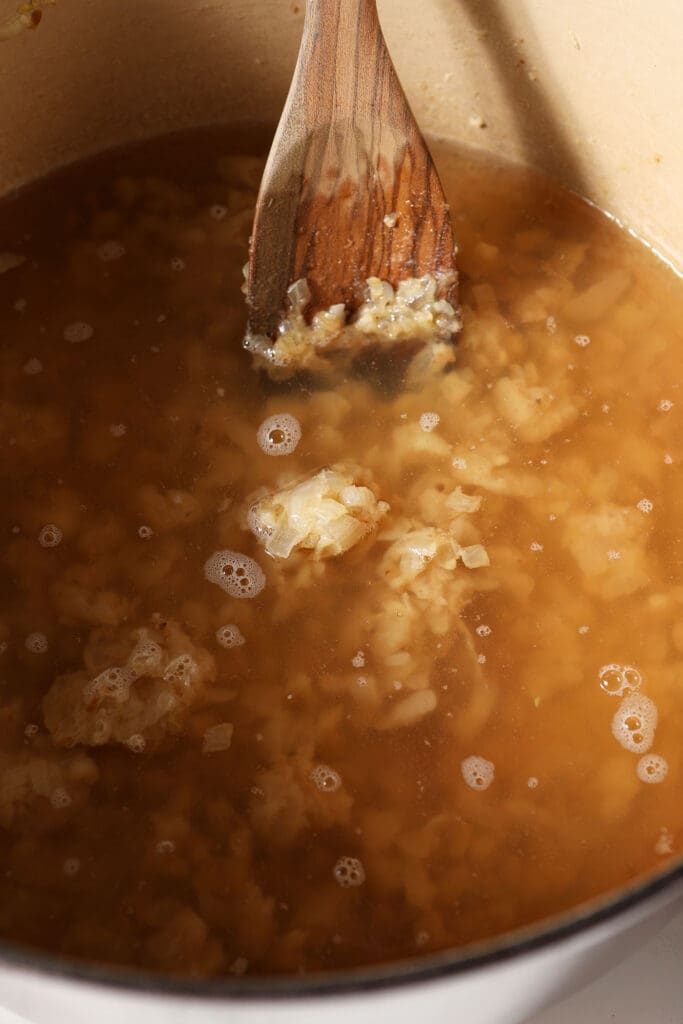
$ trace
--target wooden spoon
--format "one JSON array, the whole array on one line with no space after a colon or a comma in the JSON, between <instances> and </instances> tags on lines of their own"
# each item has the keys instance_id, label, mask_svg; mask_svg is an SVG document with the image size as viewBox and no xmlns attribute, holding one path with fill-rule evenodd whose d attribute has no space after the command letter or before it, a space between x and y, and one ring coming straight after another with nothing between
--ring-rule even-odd
<instances>
[{"instance_id":1,"label":"wooden spoon","mask_svg":"<svg viewBox=\"0 0 683 1024\"><path fill-rule=\"evenodd\" d=\"M285 312L287 287L305 277L311 292L311 312L343 301L351 313L364 301L366 279L375 276L396 286L400 280L431 274L443 281L439 296L457 304L455 247L448 207L434 164L407 102L386 47L378 19L375 0L308 0L302 42L291 87L264 173L257 202L250 251L247 297L250 334L273 336Z\"/></svg>"}]
</instances>

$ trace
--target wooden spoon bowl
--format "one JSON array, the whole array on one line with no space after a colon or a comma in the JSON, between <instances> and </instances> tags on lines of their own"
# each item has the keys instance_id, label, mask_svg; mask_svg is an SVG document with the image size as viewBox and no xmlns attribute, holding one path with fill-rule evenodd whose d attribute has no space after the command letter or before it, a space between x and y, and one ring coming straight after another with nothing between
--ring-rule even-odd
<instances>
[{"instance_id":1,"label":"wooden spoon bowl","mask_svg":"<svg viewBox=\"0 0 683 1024\"><path fill-rule=\"evenodd\" d=\"M403 279L433 275L440 283L440 297L457 304L456 252L448 206L433 161L410 109L389 56L378 19L375 0L308 0L302 42L292 84L265 170L257 202L250 252L247 297L250 334L273 336L285 312L287 288L295 281L306 278L311 294L310 312L344 302L350 314L364 301L366 279L375 276L395 286Z\"/></svg>"}]
</instances>

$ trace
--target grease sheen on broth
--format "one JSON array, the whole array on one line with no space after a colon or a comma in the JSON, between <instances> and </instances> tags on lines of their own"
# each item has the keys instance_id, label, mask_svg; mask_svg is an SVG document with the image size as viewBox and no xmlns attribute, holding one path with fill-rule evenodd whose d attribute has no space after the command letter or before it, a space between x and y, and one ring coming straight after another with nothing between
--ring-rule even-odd
<instances>
[{"instance_id":1,"label":"grease sheen on broth","mask_svg":"<svg viewBox=\"0 0 683 1024\"><path fill-rule=\"evenodd\" d=\"M261 162L227 155L224 134L208 132L145 144L66 171L2 205L0 249L17 257L0 276L2 494L0 610L0 936L84 959L197 975L311 971L391 960L479 940L557 914L655 869L682 850L683 590L680 549L683 304L680 282L592 207L527 173L444 152L440 160L459 238L464 320L456 369L416 390L387 391L348 373L334 390L263 384L239 344L244 325L241 274ZM316 561L313 548L272 559L248 527L249 503L339 464L352 465L380 504L368 535L344 554Z\"/></svg>"}]
</instances>

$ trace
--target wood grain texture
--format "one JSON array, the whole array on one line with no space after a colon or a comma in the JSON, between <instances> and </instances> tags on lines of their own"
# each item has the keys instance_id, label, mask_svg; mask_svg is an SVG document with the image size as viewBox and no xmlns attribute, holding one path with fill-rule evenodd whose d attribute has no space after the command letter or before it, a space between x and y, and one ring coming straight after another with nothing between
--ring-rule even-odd
<instances>
[{"instance_id":1,"label":"wood grain texture","mask_svg":"<svg viewBox=\"0 0 683 1024\"><path fill-rule=\"evenodd\" d=\"M250 272L247 298L251 333L272 335L283 315L287 287L301 277L307 278L312 295L312 310L343 302L352 310L363 301L365 279L374 275L395 285L401 280L429 273L453 275L444 297L457 302L457 279L452 231L447 203L435 168L395 73L379 24L375 0L308 0L303 36L292 84L264 173L256 209L250 252Z\"/></svg>"}]
</instances>

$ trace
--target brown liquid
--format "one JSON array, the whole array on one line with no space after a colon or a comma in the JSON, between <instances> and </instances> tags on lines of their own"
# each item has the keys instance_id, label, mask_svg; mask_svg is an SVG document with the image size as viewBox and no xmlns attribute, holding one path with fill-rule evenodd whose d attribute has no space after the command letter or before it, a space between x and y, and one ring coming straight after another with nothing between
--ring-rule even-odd
<instances>
[{"instance_id":1,"label":"brown liquid","mask_svg":"<svg viewBox=\"0 0 683 1024\"><path fill-rule=\"evenodd\" d=\"M455 211L466 317L457 370L416 393L384 394L358 378L341 381L335 393L264 385L239 346L245 318L240 286L259 162L226 158L225 136L209 132L150 144L68 170L2 206L2 249L26 255L26 263L0 275L2 506L0 752L0 935L82 958L182 973L309 971L389 960L474 941L558 913L648 872L683 850L681 493L683 290L675 277L595 210L529 174L443 153L439 162ZM340 558L314 563L305 551L282 563L268 558L243 522L248 496L341 460L366 468L391 511L374 534ZM145 742L66 747L42 702L57 677L79 673L60 706L68 718L89 679L127 659L140 627L198 663L198 681L172 713L148 727L130 729ZM651 750L669 763L665 781L649 786L635 774L639 756L618 744L610 726L620 700L600 690L599 669L607 663L636 666L660 716ZM434 563L400 587L387 551L403 531L454 530L461 544L484 544L491 568L441 570ZM224 547L249 555L265 570L267 585L254 600L233 599L204 578L204 561ZM271 459L256 445L257 426L274 411L296 415L304 436L293 454ZM427 689L436 695L436 709L401 727L390 716L412 692ZM496 766L489 788L467 786L460 765L473 754ZM366 880L356 888L338 885L333 868L343 856L360 859ZM204 733L222 722L234 726L229 750L204 753ZM483 500L480 511L456 514L445 502L457 486ZM321 791L310 775L321 764L339 773L340 788ZM236 624L247 642L225 650L214 636L225 624ZM56 547L41 546L38 534L50 523L64 534ZM24 638L38 631L48 640L44 654L27 651ZM130 686L144 704L157 684L143 677ZM93 328L87 341L64 340L74 322ZM425 411L441 416L431 434L418 426Z\"/></svg>"}]
</instances>

